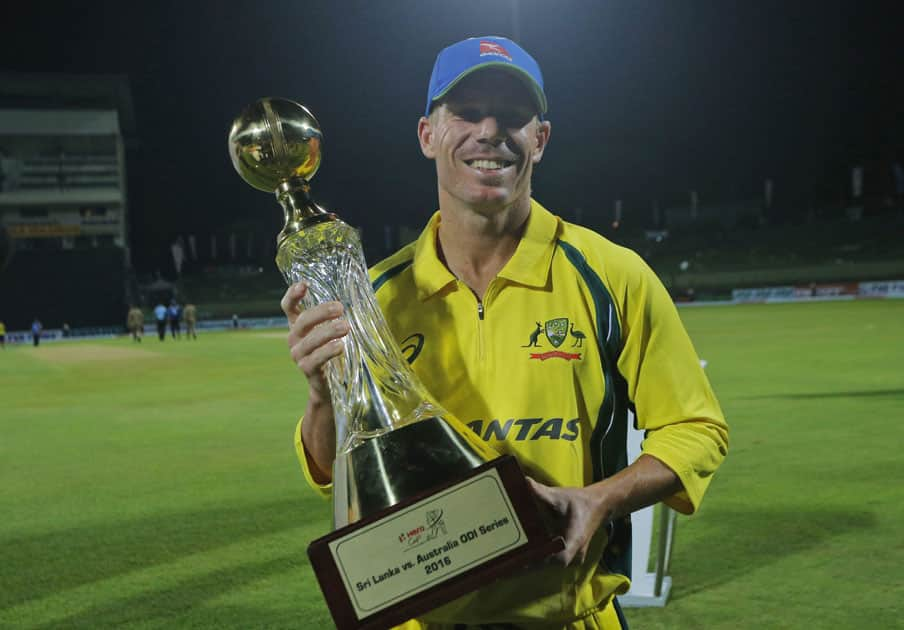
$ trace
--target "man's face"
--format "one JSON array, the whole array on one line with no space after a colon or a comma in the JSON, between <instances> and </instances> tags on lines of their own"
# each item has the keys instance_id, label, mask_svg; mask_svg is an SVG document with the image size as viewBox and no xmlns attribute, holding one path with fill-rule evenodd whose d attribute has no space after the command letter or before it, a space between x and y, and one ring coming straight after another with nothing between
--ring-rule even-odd
<instances>
[{"instance_id":1,"label":"man's face","mask_svg":"<svg viewBox=\"0 0 904 630\"><path fill-rule=\"evenodd\" d=\"M419 137L424 155L435 160L441 197L448 195L478 210L489 211L506 207L518 201L529 198L532 169L540 160L549 137L550 125L537 119L535 106L530 94L522 82L506 72L488 70L478 72L466 78L450 92L429 118L421 118L419 125Z\"/></svg>"}]
</instances>

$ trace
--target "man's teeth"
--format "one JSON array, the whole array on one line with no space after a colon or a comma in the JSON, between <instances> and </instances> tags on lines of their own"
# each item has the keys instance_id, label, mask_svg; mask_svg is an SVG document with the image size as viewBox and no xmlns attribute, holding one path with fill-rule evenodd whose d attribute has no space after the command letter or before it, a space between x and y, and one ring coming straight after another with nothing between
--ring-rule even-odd
<instances>
[{"instance_id":1,"label":"man's teeth","mask_svg":"<svg viewBox=\"0 0 904 630\"><path fill-rule=\"evenodd\" d=\"M469 162L469 165L475 168L486 169L499 169L503 168L509 164L508 162L494 160L478 159Z\"/></svg>"}]
</instances>

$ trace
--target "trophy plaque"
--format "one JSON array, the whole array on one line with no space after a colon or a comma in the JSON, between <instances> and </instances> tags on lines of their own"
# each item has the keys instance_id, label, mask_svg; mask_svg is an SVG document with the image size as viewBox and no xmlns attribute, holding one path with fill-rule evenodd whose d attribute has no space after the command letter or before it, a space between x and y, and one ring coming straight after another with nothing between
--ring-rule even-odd
<instances>
[{"instance_id":1,"label":"trophy plaque","mask_svg":"<svg viewBox=\"0 0 904 630\"><path fill-rule=\"evenodd\" d=\"M333 466L333 532L310 543L307 553L331 613L338 628L388 628L439 606L564 548L563 539L548 534L522 471L513 456L500 456L432 399L403 356L375 299L357 231L312 200L309 184L321 164L322 132L314 116L301 104L285 99L263 98L245 108L235 120L228 136L232 165L250 186L275 194L285 214L285 225L277 238L276 264L287 283L306 281L309 287L302 303L305 308L329 301L342 302L350 329L341 354L326 365L336 426L336 456Z\"/></svg>"}]
</instances>

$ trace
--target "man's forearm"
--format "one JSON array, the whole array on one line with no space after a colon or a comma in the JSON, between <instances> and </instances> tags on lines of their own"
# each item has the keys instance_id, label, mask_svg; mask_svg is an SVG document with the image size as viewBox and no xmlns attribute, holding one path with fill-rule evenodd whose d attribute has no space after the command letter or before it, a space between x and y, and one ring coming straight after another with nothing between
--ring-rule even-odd
<instances>
[{"instance_id":1,"label":"man's forearm","mask_svg":"<svg viewBox=\"0 0 904 630\"><path fill-rule=\"evenodd\" d=\"M318 404L309 400L301 427L301 433L305 454L308 460L310 472L317 483L324 484L329 483L331 479L332 464L335 458L336 446L335 424L331 404Z\"/></svg>"},{"instance_id":2,"label":"man's forearm","mask_svg":"<svg viewBox=\"0 0 904 630\"><path fill-rule=\"evenodd\" d=\"M602 503L604 523L624 516L665 499L681 490L681 483L676 473L655 457L643 454L633 463L612 477L593 485Z\"/></svg>"}]
</instances>

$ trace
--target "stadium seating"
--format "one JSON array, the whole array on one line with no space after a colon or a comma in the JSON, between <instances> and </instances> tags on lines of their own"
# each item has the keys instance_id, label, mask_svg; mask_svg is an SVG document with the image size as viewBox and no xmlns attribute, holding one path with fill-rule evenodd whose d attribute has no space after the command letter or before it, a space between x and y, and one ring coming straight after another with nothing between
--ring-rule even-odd
<instances>
[{"instance_id":1,"label":"stadium seating","mask_svg":"<svg viewBox=\"0 0 904 630\"><path fill-rule=\"evenodd\" d=\"M126 278L123 248L103 248L60 250L19 250L14 252L0 278L0 294L11 299L3 299L3 316L8 330L27 329L34 318L40 319L46 328L58 328L66 321L72 328L110 322L120 315L124 318L127 304L125 294Z\"/></svg>"}]
</instances>

